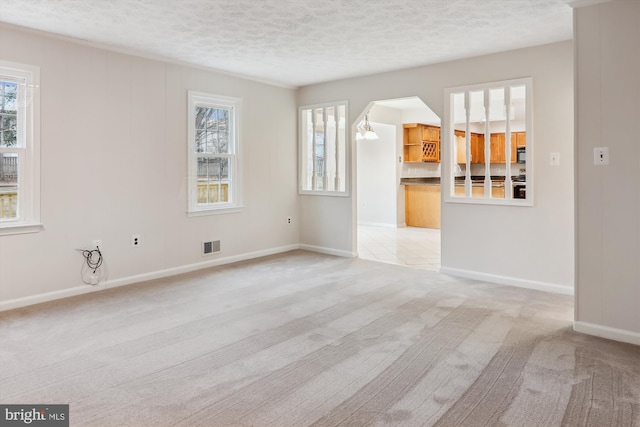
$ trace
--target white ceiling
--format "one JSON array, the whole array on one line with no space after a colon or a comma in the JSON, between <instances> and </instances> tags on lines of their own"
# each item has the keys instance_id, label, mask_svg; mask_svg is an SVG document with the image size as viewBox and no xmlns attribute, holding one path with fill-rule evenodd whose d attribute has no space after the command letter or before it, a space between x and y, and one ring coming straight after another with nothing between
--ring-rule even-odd
<instances>
[{"instance_id":1,"label":"white ceiling","mask_svg":"<svg viewBox=\"0 0 640 427\"><path fill-rule=\"evenodd\" d=\"M565 0L106 0L0 0L0 21L102 44L115 49L194 64L282 85L295 87L326 81L376 73L572 39L572 11Z\"/></svg>"}]
</instances>

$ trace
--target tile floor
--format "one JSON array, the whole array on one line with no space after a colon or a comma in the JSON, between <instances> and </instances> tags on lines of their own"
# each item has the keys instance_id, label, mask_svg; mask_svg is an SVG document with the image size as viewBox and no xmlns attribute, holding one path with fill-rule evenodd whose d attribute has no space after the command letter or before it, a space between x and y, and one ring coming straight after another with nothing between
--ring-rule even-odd
<instances>
[{"instance_id":1,"label":"tile floor","mask_svg":"<svg viewBox=\"0 0 640 427\"><path fill-rule=\"evenodd\" d=\"M392 228L358 225L358 253L360 258L408 266L435 271L439 271L441 263L440 248L440 230L410 227L398 228Z\"/></svg>"}]
</instances>

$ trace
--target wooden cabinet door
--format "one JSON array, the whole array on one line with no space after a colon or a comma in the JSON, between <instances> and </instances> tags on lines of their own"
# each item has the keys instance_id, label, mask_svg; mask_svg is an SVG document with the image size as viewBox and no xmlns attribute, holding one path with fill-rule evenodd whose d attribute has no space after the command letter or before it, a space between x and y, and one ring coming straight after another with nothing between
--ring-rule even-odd
<instances>
[{"instance_id":1,"label":"wooden cabinet door","mask_svg":"<svg viewBox=\"0 0 640 427\"><path fill-rule=\"evenodd\" d=\"M516 163L517 157L517 133L512 133L511 136L511 163Z\"/></svg>"},{"instance_id":2,"label":"wooden cabinet door","mask_svg":"<svg viewBox=\"0 0 640 427\"><path fill-rule=\"evenodd\" d=\"M505 163L505 134L496 133L490 135L490 151L491 149L490 158L490 163Z\"/></svg>"},{"instance_id":3,"label":"wooden cabinet door","mask_svg":"<svg viewBox=\"0 0 640 427\"><path fill-rule=\"evenodd\" d=\"M494 198L499 198L504 199L505 197L505 190L504 186L500 187L492 187L491 190L491 197Z\"/></svg>"},{"instance_id":4,"label":"wooden cabinet door","mask_svg":"<svg viewBox=\"0 0 640 427\"><path fill-rule=\"evenodd\" d=\"M440 191L440 186L405 185L405 221L407 226L440 229L441 215L440 210L441 206Z\"/></svg>"},{"instance_id":5,"label":"wooden cabinet door","mask_svg":"<svg viewBox=\"0 0 640 427\"><path fill-rule=\"evenodd\" d=\"M440 141L440 131L439 127L427 126L426 125L422 127L422 139L425 141Z\"/></svg>"},{"instance_id":6,"label":"wooden cabinet door","mask_svg":"<svg viewBox=\"0 0 640 427\"><path fill-rule=\"evenodd\" d=\"M481 164L485 163L484 142L484 135L472 133L471 136L471 153L472 157L471 159L471 163L476 164Z\"/></svg>"},{"instance_id":7,"label":"wooden cabinet door","mask_svg":"<svg viewBox=\"0 0 640 427\"><path fill-rule=\"evenodd\" d=\"M466 164L466 138L463 136L456 136L456 153L457 163L460 164Z\"/></svg>"},{"instance_id":8,"label":"wooden cabinet door","mask_svg":"<svg viewBox=\"0 0 640 427\"><path fill-rule=\"evenodd\" d=\"M526 132L517 132L516 135L516 143L517 147L525 147L526 145Z\"/></svg>"}]
</instances>

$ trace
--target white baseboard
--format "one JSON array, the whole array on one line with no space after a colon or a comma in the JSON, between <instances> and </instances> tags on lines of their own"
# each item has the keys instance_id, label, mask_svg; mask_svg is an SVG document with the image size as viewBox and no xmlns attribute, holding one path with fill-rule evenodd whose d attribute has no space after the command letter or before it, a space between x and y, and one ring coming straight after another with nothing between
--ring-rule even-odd
<instances>
[{"instance_id":1,"label":"white baseboard","mask_svg":"<svg viewBox=\"0 0 640 427\"><path fill-rule=\"evenodd\" d=\"M370 226L388 228L398 228L398 224L388 223L371 222L363 221L358 221L357 224L359 226Z\"/></svg>"},{"instance_id":2,"label":"white baseboard","mask_svg":"<svg viewBox=\"0 0 640 427\"><path fill-rule=\"evenodd\" d=\"M396 224L388 223L363 222L358 221L357 224L359 226L371 226L387 228L405 228L407 227L406 223L400 223Z\"/></svg>"},{"instance_id":3,"label":"white baseboard","mask_svg":"<svg viewBox=\"0 0 640 427\"><path fill-rule=\"evenodd\" d=\"M49 292L31 296L4 301L0 301L0 311L4 311L36 304L98 291L145 281L177 275L202 269L252 259L299 249L300 245L295 244L284 246L237 255L221 258L217 258L202 262L121 278L107 281L94 286L88 285L80 286L57 291Z\"/></svg>"},{"instance_id":4,"label":"white baseboard","mask_svg":"<svg viewBox=\"0 0 640 427\"><path fill-rule=\"evenodd\" d=\"M574 295L574 289L570 287L554 284L528 280L492 274L485 273L462 269L446 267L441 267L439 271L443 274L493 283L530 289L566 295Z\"/></svg>"},{"instance_id":5,"label":"white baseboard","mask_svg":"<svg viewBox=\"0 0 640 427\"><path fill-rule=\"evenodd\" d=\"M614 340L631 344L640 345L640 333L595 324L584 322L575 321L573 327L574 331L603 338Z\"/></svg>"},{"instance_id":6,"label":"white baseboard","mask_svg":"<svg viewBox=\"0 0 640 427\"><path fill-rule=\"evenodd\" d=\"M297 248L304 250L331 255L342 257L351 258L357 258L357 252L352 252L323 247L316 246L312 245L300 244Z\"/></svg>"}]
</instances>

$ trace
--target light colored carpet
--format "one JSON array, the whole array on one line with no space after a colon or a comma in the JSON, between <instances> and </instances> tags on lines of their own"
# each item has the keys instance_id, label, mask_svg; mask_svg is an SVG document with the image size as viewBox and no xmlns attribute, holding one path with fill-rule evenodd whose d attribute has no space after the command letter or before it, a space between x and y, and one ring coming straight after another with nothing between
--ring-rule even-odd
<instances>
[{"instance_id":1,"label":"light colored carpet","mask_svg":"<svg viewBox=\"0 0 640 427\"><path fill-rule=\"evenodd\" d=\"M0 403L69 403L71 425L78 426L381 426L640 426L640 347L577 334L571 328L573 301L570 297L453 278L433 272L356 259L345 259L298 251L7 312L0 314Z\"/></svg>"}]
</instances>

